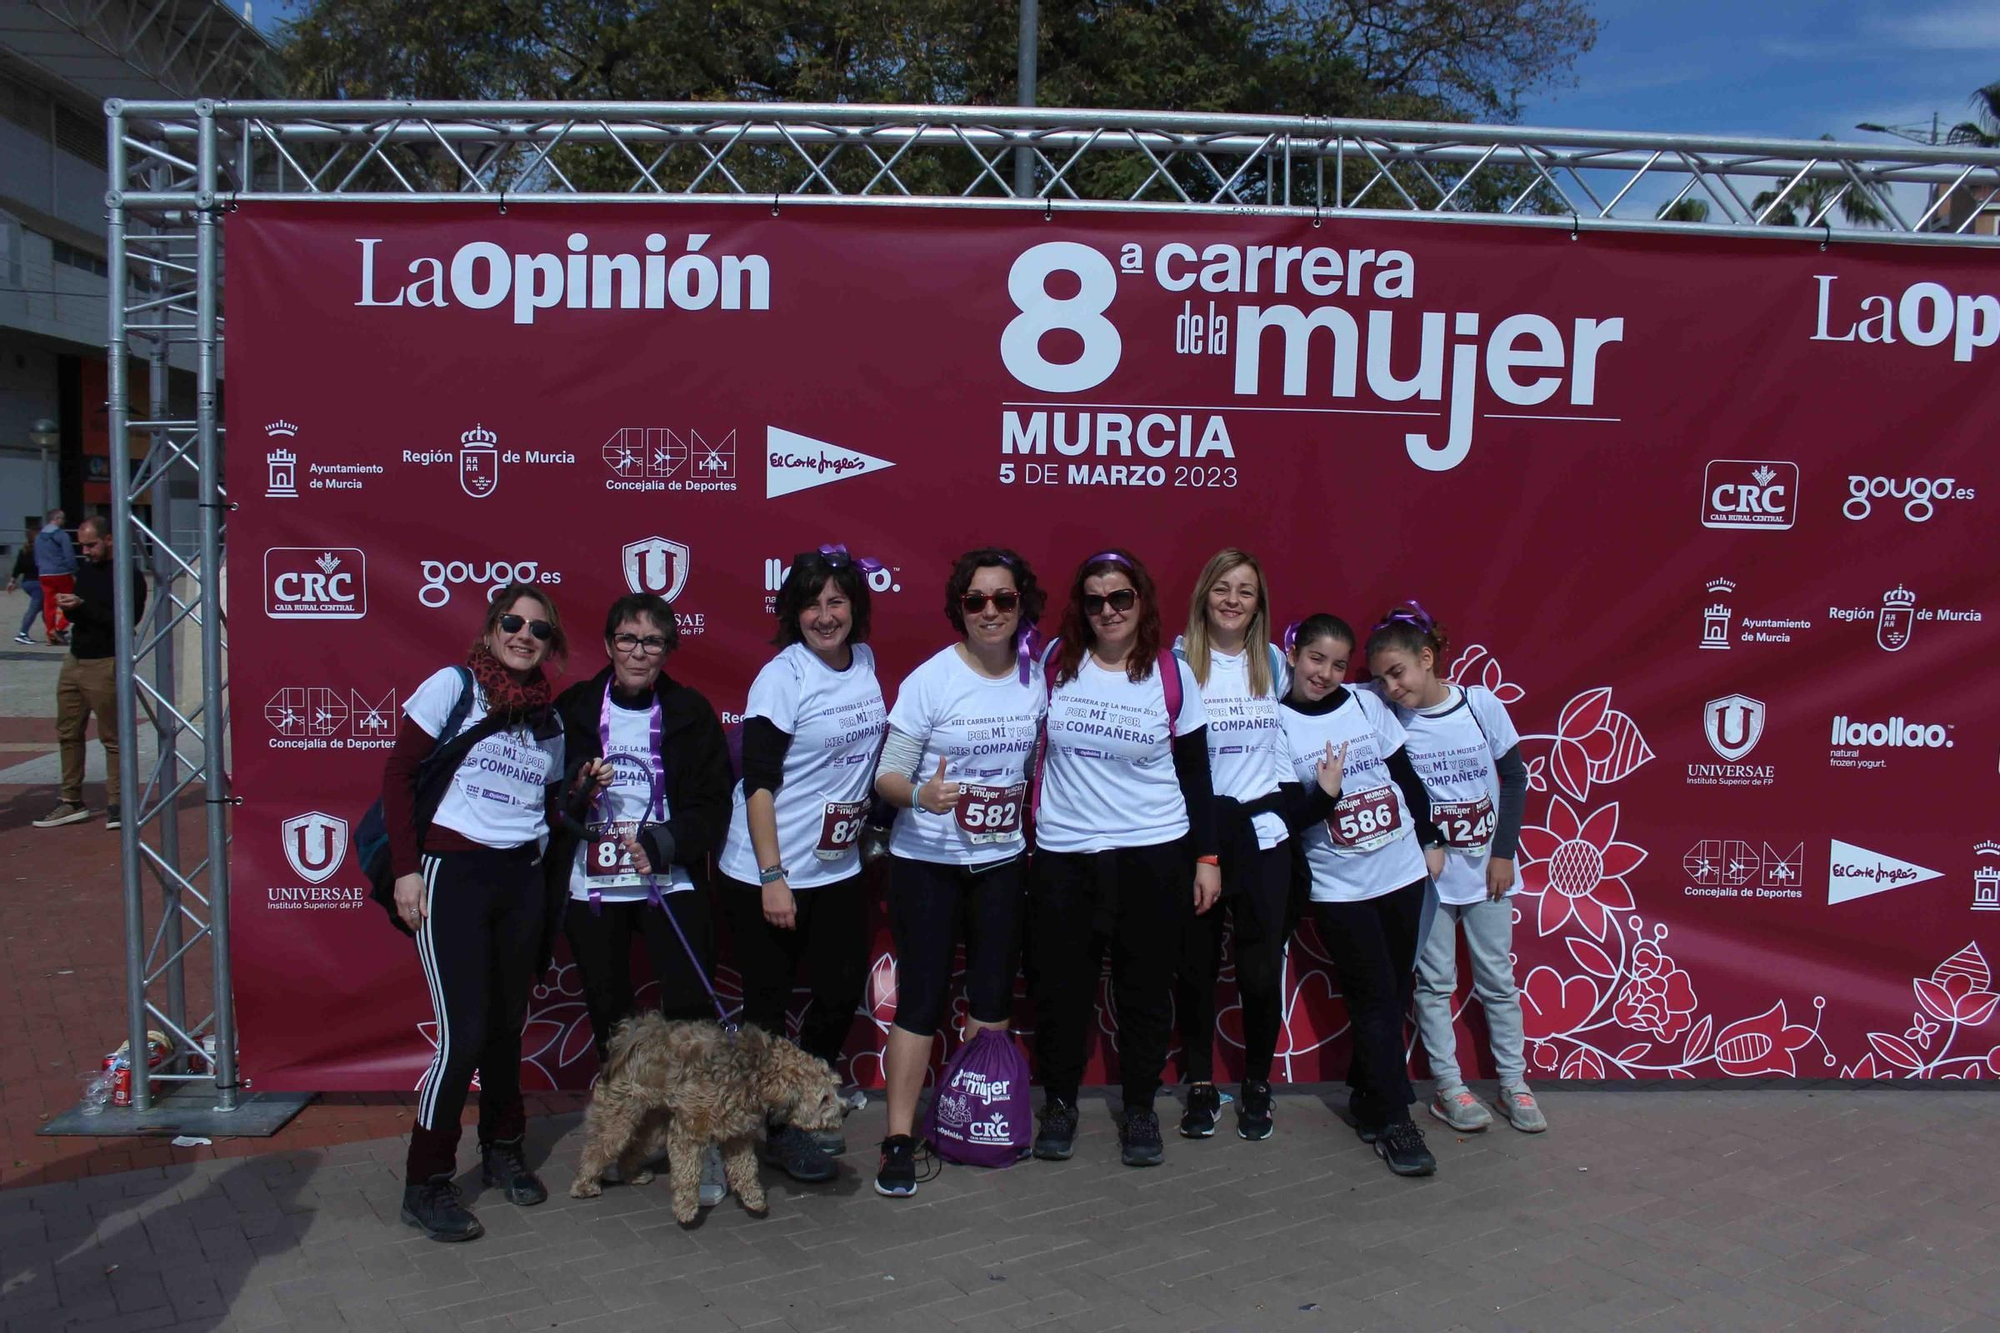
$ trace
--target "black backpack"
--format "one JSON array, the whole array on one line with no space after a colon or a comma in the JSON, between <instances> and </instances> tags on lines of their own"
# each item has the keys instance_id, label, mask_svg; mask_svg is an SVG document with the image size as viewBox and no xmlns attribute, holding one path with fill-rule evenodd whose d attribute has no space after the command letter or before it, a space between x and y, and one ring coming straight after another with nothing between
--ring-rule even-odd
<instances>
[{"instance_id":1,"label":"black backpack","mask_svg":"<svg viewBox=\"0 0 2000 1333\"><path fill-rule=\"evenodd\" d=\"M464 734L459 734L474 698L474 683L469 669L456 666L461 689L434 748L419 767L416 779L415 823L420 843L448 789L450 778L478 742L505 728L505 719L490 715ZM379 796L360 819L355 836L356 856L371 885L371 897L384 908L395 928L409 937L415 934L396 911L390 842L382 803Z\"/></svg>"}]
</instances>

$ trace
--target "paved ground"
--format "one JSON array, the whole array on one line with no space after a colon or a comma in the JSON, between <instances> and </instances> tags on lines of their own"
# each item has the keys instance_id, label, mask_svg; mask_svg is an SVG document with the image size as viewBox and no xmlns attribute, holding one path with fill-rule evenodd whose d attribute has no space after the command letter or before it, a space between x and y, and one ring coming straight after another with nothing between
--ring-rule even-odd
<instances>
[{"instance_id":1,"label":"paved ground","mask_svg":"<svg viewBox=\"0 0 2000 1333\"><path fill-rule=\"evenodd\" d=\"M531 1138L558 1197L532 1211L475 1198L489 1236L466 1247L433 1245L396 1221L407 1111L400 1096L322 1099L277 1136L180 1150L154 1139L55 1139L33 1131L75 1101L83 1076L122 1033L122 983L115 840L96 823L40 832L27 825L48 806L55 653L38 648L0 656L0 1317L8 1333L62 1329L534 1329L995 1330L1033 1327L1111 1329L2000 1329L2000 1101L1979 1091L1546 1091L1554 1131L1534 1139L1501 1128L1462 1140L1435 1125L1440 1175L1417 1182L1394 1179L1340 1122L1338 1090L1295 1090L1279 1098L1279 1134L1267 1143L1169 1141L1166 1166L1146 1172L1118 1167L1107 1105L1090 1103L1076 1160L987 1172L952 1167L911 1201L882 1201L868 1188L883 1112L879 1102L848 1122L853 1151L834 1185L807 1189L773 1179L771 1216L753 1220L732 1199L686 1230L672 1220L661 1184L576 1203L562 1193L579 1152L574 1098L539 1098Z\"/></svg>"},{"instance_id":2,"label":"paved ground","mask_svg":"<svg viewBox=\"0 0 2000 1333\"><path fill-rule=\"evenodd\" d=\"M532 1134L558 1196L535 1210L476 1199L489 1236L465 1246L431 1244L395 1221L401 1144L394 1139L139 1171L0 1193L0 1303L11 1331L60 1328L617 1330L1060 1329L1932 1329L2000 1326L2000 1213L1994 1207L1995 1103L1977 1093L1557 1092L1545 1098L1556 1129L1534 1140L1503 1127L1464 1141L1434 1133L1442 1171L1429 1181L1394 1179L1315 1096L1281 1097L1278 1135L1266 1143L1172 1141L1161 1169L1120 1168L1104 1103L1090 1104L1076 1159L989 1172L952 1167L910 1201L883 1201L867 1187L880 1104L849 1120L856 1149L831 1187L776 1186L768 1219L752 1219L731 1199L685 1230L671 1219L663 1185L609 1189L600 1199L574 1202L559 1192L578 1156L575 1117L540 1119Z\"/></svg>"}]
</instances>

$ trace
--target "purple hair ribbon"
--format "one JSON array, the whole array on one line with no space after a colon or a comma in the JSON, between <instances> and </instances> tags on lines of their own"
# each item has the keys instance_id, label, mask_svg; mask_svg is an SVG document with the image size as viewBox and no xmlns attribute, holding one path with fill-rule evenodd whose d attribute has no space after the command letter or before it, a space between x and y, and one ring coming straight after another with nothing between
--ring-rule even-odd
<instances>
[{"instance_id":1,"label":"purple hair ribbon","mask_svg":"<svg viewBox=\"0 0 2000 1333\"><path fill-rule=\"evenodd\" d=\"M1295 650L1298 632L1302 622L1295 620L1286 624L1281 637L1282 648L1288 656Z\"/></svg>"},{"instance_id":2,"label":"purple hair ribbon","mask_svg":"<svg viewBox=\"0 0 2000 1333\"><path fill-rule=\"evenodd\" d=\"M824 544L819 547L817 554L831 568L838 569L851 564L867 573L879 572L884 568L880 561L869 557L857 557L851 556L846 545L842 544Z\"/></svg>"},{"instance_id":3,"label":"purple hair ribbon","mask_svg":"<svg viewBox=\"0 0 2000 1333\"><path fill-rule=\"evenodd\" d=\"M1040 654L1044 641L1037 627L1030 625L1018 636L1017 649L1019 677L1022 684L1027 684L1031 677L1031 664Z\"/></svg>"},{"instance_id":4,"label":"purple hair ribbon","mask_svg":"<svg viewBox=\"0 0 2000 1333\"><path fill-rule=\"evenodd\" d=\"M1415 599L1410 599L1405 603L1409 609L1393 611L1373 628L1380 629L1394 623L1408 624L1426 635L1432 634L1435 629L1435 621L1421 606Z\"/></svg>"}]
</instances>

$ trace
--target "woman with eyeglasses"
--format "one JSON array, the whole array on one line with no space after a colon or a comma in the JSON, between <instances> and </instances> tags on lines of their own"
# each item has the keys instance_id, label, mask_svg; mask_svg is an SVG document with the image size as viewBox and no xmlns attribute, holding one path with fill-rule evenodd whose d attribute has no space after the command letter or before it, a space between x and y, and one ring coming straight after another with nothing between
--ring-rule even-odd
<instances>
[{"instance_id":1,"label":"woman with eyeglasses","mask_svg":"<svg viewBox=\"0 0 2000 1333\"><path fill-rule=\"evenodd\" d=\"M948 1009L954 953L962 930L965 952L966 1042L983 1030L1008 1028L1020 947L1028 772L1047 698L1033 658L1033 628L1046 599L1026 561L1011 549L986 547L962 554L946 580L945 615L962 637L921 664L900 685L875 779L876 791L898 810L890 842L889 917L896 947L897 1005L885 1056L889 1124L875 1186L884 1197L908 1197L916 1192L914 1121L935 1035Z\"/></svg>"},{"instance_id":2,"label":"woman with eyeglasses","mask_svg":"<svg viewBox=\"0 0 2000 1333\"><path fill-rule=\"evenodd\" d=\"M1160 615L1152 579L1131 553L1116 549L1092 556L1075 573L1058 640L1044 658L1044 681L1050 691L1042 763L1035 800L1036 856L1029 892L1027 956L1037 1022L1037 1060L1046 1096L1034 1156L1058 1160L1071 1156L1078 1123L1077 1102L1105 950L1110 949L1123 1108L1118 1138L1126 1166L1158 1165L1164 1154L1154 1102L1168 1047L1174 973L1188 919L1213 908L1220 886L1204 708L1200 690L1186 664L1162 649Z\"/></svg>"},{"instance_id":3,"label":"woman with eyeglasses","mask_svg":"<svg viewBox=\"0 0 2000 1333\"><path fill-rule=\"evenodd\" d=\"M859 841L871 800L871 782L887 723L868 635L870 607L867 573L877 562L852 558L843 544L797 555L776 596L778 654L756 675L744 711L741 772L718 870L743 985L743 1019L782 1037L794 980L803 962L812 994L797 1037L800 1048L835 1068L864 990L868 959L867 902L862 886ZM826 1181L837 1173L831 1153L844 1150L844 1140L821 1141L790 1125L771 1127L765 1154L797 1180Z\"/></svg>"},{"instance_id":4,"label":"woman with eyeglasses","mask_svg":"<svg viewBox=\"0 0 2000 1333\"><path fill-rule=\"evenodd\" d=\"M629 968L634 939L643 939L658 993L655 1007L670 1020L716 1018L710 989L714 966L714 934L708 894L708 864L728 825L732 780L726 742L716 712L700 693L674 680L663 668L677 645L677 626L669 603L649 593L617 598L607 613L604 636L609 665L590 680L569 687L557 701L570 766L594 792L585 822L562 831L549 848L548 865L568 902L564 927L580 977L600 1065L605 1061L612 1026L637 1009Z\"/></svg>"},{"instance_id":5,"label":"woman with eyeglasses","mask_svg":"<svg viewBox=\"0 0 2000 1333\"><path fill-rule=\"evenodd\" d=\"M479 1127L483 1182L517 1205L540 1204L548 1193L523 1156L525 1113L520 1087L521 1032L533 978L548 964L561 900L550 896L539 861L565 771L563 729L551 709L546 663L565 656L566 643L555 605L540 588L512 583L494 593L464 664L435 671L406 699L403 722L385 766L382 805L389 838L396 914L414 935L436 1022L436 1052L418 1087L418 1109L407 1157L402 1219L437 1241L470 1241L484 1228L462 1204L453 1177L461 1114L475 1071L481 1077Z\"/></svg>"}]
</instances>

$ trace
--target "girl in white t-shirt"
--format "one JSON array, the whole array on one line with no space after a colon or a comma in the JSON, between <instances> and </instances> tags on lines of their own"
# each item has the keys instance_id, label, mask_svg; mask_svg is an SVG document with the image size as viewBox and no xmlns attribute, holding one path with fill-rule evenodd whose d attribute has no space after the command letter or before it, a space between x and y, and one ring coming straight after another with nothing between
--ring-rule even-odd
<instances>
[{"instance_id":1,"label":"girl in white t-shirt","mask_svg":"<svg viewBox=\"0 0 2000 1333\"><path fill-rule=\"evenodd\" d=\"M864 991L868 958L867 917L859 844L887 718L872 651L866 644L870 615L867 569L840 546L797 555L776 596L779 653L756 675L743 713L742 772L718 869L743 983L743 1019L784 1037L787 1003L802 962L813 997L800 1025L798 1045L835 1068ZM802 1130L785 1125L768 1136L767 1153L795 1179L823 1182L837 1173L829 1151Z\"/></svg>"},{"instance_id":2,"label":"girl in white t-shirt","mask_svg":"<svg viewBox=\"0 0 2000 1333\"><path fill-rule=\"evenodd\" d=\"M1224 915L1227 908L1242 1016L1244 1075L1237 1104L1237 1133L1246 1140L1264 1140L1273 1130L1270 1078L1280 1020L1283 954L1290 931L1290 851L1280 787L1294 779L1285 755L1279 705L1287 685L1282 655L1270 642L1269 588L1254 556L1226 547L1209 560L1194 585L1185 636L1174 647L1198 683L1208 721L1206 732L1224 892L1216 910L1189 919L1176 986L1176 1009L1189 1090L1179 1132L1187 1138L1211 1137L1222 1101L1214 1083L1217 978L1222 958Z\"/></svg>"},{"instance_id":3,"label":"girl in white t-shirt","mask_svg":"<svg viewBox=\"0 0 2000 1333\"><path fill-rule=\"evenodd\" d=\"M1352 629L1338 617L1319 613L1306 619L1290 634L1292 682L1282 717L1289 761L1301 782L1311 781L1330 745L1345 753L1341 794L1329 817L1301 831L1296 840L1298 872L1306 876L1319 936L1336 967L1351 1025L1350 1106L1357 1132L1400 1175L1429 1175L1436 1166L1408 1112L1415 1096L1408 1077L1402 1025L1411 1000L1415 962L1434 903L1425 850L1442 844L1430 814L1430 798L1406 751L1404 732L1388 705L1369 691L1350 691L1342 684L1356 643Z\"/></svg>"},{"instance_id":4,"label":"girl in white t-shirt","mask_svg":"<svg viewBox=\"0 0 2000 1333\"><path fill-rule=\"evenodd\" d=\"M551 894L539 859L565 769L563 728L551 711L546 662L564 655L565 642L555 606L543 589L511 583L491 596L481 632L463 666L437 670L408 696L396 742L385 764L382 804L394 882L393 908L401 925L414 935L436 1020L437 1050L418 1087L419 1102L407 1157L402 1219L434 1239L460 1241L483 1234L483 1226L462 1205L454 1178L461 1114L475 1072L480 1076L479 1127L483 1182L517 1205L540 1204L547 1192L522 1155L525 1113L520 1087L521 1035L531 985L548 963L562 898Z\"/></svg>"},{"instance_id":5,"label":"girl in white t-shirt","mask_svg":"<svg viewBox=\"0 0 2000 1333\"><path fill-rule=\"evenodd\" d=\"M1046 598L1025 559L1005 548L981 548L960 556L947 580L944 611L962 638L921 664L900 685L874 786L898 810L891 839L888 907L897 960L897 1008L885 1055L888 1125L875 1189L887 1197L906 1197L916 1192L914 1116L938 1027L948 1012L953 957L963 921L968 1043L983 1029L1007 1029L1019 964L1028 776L1047 697L1039 666L1028 650Z\"/></svg>"},{"instance_id":6,"label":"girl in white t-shirt","mask_svg":"<svg viewBox=\"0 0 2000 1333\"><path fill-rule=\"evenodd\" d=\"M1078 1122L1076 1102L1095 1012L1102 958L1109 948L1124 1106L1119 1134L1125 1165L1158 1164L1164 1155L1154 1103L1170 1035L1173 977L1187 918L1211 910L1220 890L1203 701L1191 671L1163 647L1154 583L1135 557L1115 548L1085 560L1074 576L1059 638L1042 662L1050 691L1043 762L1035 797L1035 853L1028 908L1029 982L1037 1017L1036 1048L1046 1099L1033 1153L1048 1160L1070 1157Z\"/></svg>"},{"instance_id":7,"label":"girl in white t-shirt","mask_svg":"<svg viewBox=\"0 0 2000 1333\"><path fill-rule=\"evenodd\" d=\"M1374 687L1391 704L1407 735L1406 750L1433 798L1432 816L1444 839L1443 867L1434 874L1440 913L1419 957L1415 998L1418 1023L1437 1084L1430 1112L1458 1131L1484 1130L1492 1117L1465 1085L1457 1063L1451 1009L1456 984L1457 926L1462 924L1472 962L1473 987L1484 1008L1500 1089L1495 1105L1515 1128L1531 1133L1546 1130L1546 1119L1526 1085L1522 1016L1511 960L1515 855L1528 780L1517 735L1503 703L1484 687L1452 685L1440 677L1447 641L1443 628L1414 601L1393 608L1368 635L1367 654Z\"/></svg>"}]
</instances>

